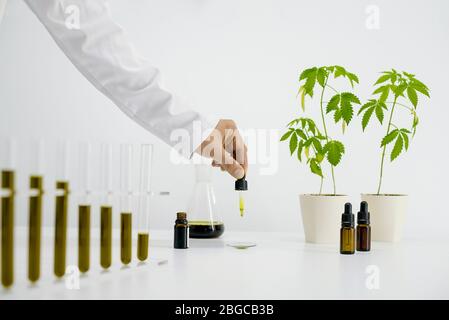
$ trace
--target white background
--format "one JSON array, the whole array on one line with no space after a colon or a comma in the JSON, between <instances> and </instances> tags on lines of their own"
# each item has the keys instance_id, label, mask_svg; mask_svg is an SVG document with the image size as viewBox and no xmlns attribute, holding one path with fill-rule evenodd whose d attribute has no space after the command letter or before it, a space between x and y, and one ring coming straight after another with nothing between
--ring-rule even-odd
<instances>
[{"instance_id":1,"label":"white background","mask_svg":"<svg viewBox=\"0 0 449 320\"><path fill-rule=\"evenodd\" d=\"M309 66L339 64L359 75L361 83L356 92L364 101L368 98L379 72L392 67L414 73L431 88L431 100L421 99L419 107L421 125L409 152L394 163L386 165L384 192L411 194L406 231L407 238L441 237L448 232L449 218L445 203L449 176L446 128L449 114L446 95L449 49L449 3L445 1L375 1L217 0L110 0L113 16L126 29L140 51L162 71L166 86L202 112L235 119L242 128L283 129L286 123L299 115L299 104L295 97L299 72ZM0 30L0 137L13 136L20 142L18 158L19 190L23 190L31 163L27 155L27 141L38 136L52 142L63 137L75 143L80 140L154 143L156 155L154 160L155 172L153 185L157 190L170 190L171 197L155 200L151 228L170 228L176 211L185 209L193 183L193 167L186 165L174 165L169 161L170 149L130 120L83 78L70 63L24 3L12 0L8 3ZM214 176L219 207L228 229L239 230L302 232L297 194L318 192L319 180L295 159L290 159L287 145L281 144L276 152L279 167L275 175L261 176L259 166L253 165L248 177L250 188L248 199L249 212L243 220L239 218L232 179L218 172ZM332 128L333 136L345 142L348 151L337 171L338 192L350 194L357 203L359 192L375 192L380 156L379 142L385 131L373 122L366 134L362 134L360 120L356 119L343 138L337 126ZM368 5L379 6L380 30L371 30L366 27ZM26 224L26 202L20 201L18 219L19 224ZM52 224L52 203L50 199L46 204L45 224ZM308 114L318 118L317 106L309 103ZM50 174L46 186L53 187ZM330 188L330 179L325 186Z\"/></svg>"}]
</instances>

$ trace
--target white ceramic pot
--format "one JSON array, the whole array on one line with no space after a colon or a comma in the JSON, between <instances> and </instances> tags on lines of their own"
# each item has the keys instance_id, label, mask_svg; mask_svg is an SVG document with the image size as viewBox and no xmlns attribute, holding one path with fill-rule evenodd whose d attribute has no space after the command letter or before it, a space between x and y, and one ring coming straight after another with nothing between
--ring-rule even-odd
<instances>
[{"instance_id":1,"label":"white ceramic pot","mask_svg":"<svg viewBox=\"0 0 449 320\"><path fill-rule=\"evenodd\" d=\"M341 224L341 216L344 210L344 204L350 200L347 195L316 195L304 194L299 196L300 200L301 213L306 242L324 244L338 244Z\"/></svg>"},{"instance_id":2,"label":"white ceramic pot","mask_svg":"<svg viewBox=\"0 0 449 320\"><path fill-rule=\"evenodd\" d=\"M362 194L362 200L367 202L370 213L372 236L372 241L395 242L401 241L402 236L403 226L405 222L405 217L408 205L408 195L386 195Z\"/></svg>"}]
</instances>

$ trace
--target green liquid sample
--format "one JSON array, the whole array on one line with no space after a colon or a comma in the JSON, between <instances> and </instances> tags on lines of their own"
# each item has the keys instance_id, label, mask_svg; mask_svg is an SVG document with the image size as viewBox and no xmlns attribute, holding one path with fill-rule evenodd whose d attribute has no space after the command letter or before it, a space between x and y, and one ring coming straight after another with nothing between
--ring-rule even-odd
<instances>
[{"instance_id":1,"label":"green liquid sample","mask_svg":"<svg viewBox=\"0 0 449 320\"><path fill-rule=\"evenodd\" d=\"M137 248L137 256L140 261L144 261L148 258L149 238L149 234L147 233L140 233L139 231L138 235Z\"/></svg>"},{"instance_id":2,"label":"green liquid sample","mask_svg":"<svg viewBox=\"0 0 449 320\"><path fill-rule=\"evenodd\" d=\"M121 262L126 265L130 263L132 258L132 213L122 213L121 216Z\"/></svg>"},{"instance_id":3,"label":"green liquid sample","mask_svg":"<svg viewBox=\"0 0 449 320\"><path fill-rule=\"evenodd\" d=\"M14 205L15 179L13 171L1 171L1 185L2 189L6 189L11 192L9 195L1 198L1 232L2 230L1 239L1 280L4 287L9 287L13 284L14 278L14 242L13 244L14 236Z\"/></svg>"},{"instance_id":4,"label":"green liquid sample","mask_svg":"<svg viewBox=\"0 0 449 320\"><path fill-rule=\"evenodd\" d=\"M79 213L78 236L78 266L80 271L84 273L88 271L90 266L90 219L91 209L90 205L79 205Z\"/></svg>"},{"instance_id":5,"label":"green liquid sample","mask_svg":"<svg viewBox=\"0 0 449 320\"><path fill-rule=\"evenodd\" d=\"M111 266L112 254L112 207L102 206L101 209L101 219L100 242L100 264L103 268L107 269Z\"/></svg>"},{"instance_id":6,"label":"green liquid sample","mask_svg":"<svg viewBox=\"0 0 449 320\"><path fill-rule=\"evenodd\" d=\"M56 196L56 205L55 212L56 210L55 225L54 254L54 274L58 277L64 276L66 267L66 248L67 226L68 197L69 191L69 186L67 182L60 181L56 183L56 189L64 191L64 194Z\"/></svg>"},{"instance_id":7,"label":"green liquid sample","mask_svg":"<svg viewBox=\"0 0 449 320\"><path fill-rule=\"evenodd\" d=\"M38 191L37 195L30 196L29 201L29 241L28 264L28 279L32 282L36 282L40 277L40 266L41 244L41 235L42 213L43 191L43 178L38 176L32 176L30 179L30 189Z\"/></svg>"},{"instance_id":8,"label":"green liquid sample","mask_svg":"<svg viewBox=\"0 0 449 320\"><path fill-rule=\"evenodd\" d=\"M224 223L220 222L215 222L211 223L210 221L189 221L189 238L217 238L221 236L224 232Z\"/></svg>"}]
</instances>

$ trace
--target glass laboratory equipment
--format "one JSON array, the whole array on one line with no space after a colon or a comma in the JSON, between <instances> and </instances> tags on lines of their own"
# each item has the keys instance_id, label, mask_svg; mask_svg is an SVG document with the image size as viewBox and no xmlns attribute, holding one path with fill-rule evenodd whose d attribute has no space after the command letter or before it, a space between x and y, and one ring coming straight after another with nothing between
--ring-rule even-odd
<instances>
[{"instance_id":1,"label":"glass laboratory equipment","mask_svg":"<svg viewBox=\"0 0 449 320\"><path fill-rule=\"evenodd\" d=\"M120 218L121 222L120 227L121 262L126 265L130 263L132 258L132 202L133 198L132 183L132 173L133 151L133 146L130 144L122 144L120 147L120 191L121 193L120 198L121 214Z\"/></svg>"},{"instance_id":2,"label":"glass laboratory equipment","mask_svg":"<svg viewBox=\"0 0 449 320\"><path fill-rule=\"evenodd\" d=\"M29 224L28 247L28 279L32 282L36 282L40 277L41 238L42 218L43 196L44 192L43 181L43 165L44 145L42 139L33 143L31 148L32 152L31 162L33 161L32 167L33 167L29 181L30 194L29 195Z\"/></svg>"},{"instance_id":3,"label":"glass laboratory equipment","mask_svg":"<svg viewBox=\"0 0 449 320\"><path fill-rule=\"evenodd\" d=\"M144 261L148 258L149 236L149 208L152 195L151 186L151 172L152 156L153 152L152 145L146 144L141 146L140 169L139 197L138 218L138 228L137 251L137 256L140 261Z\"/></svg>"},{"instance_id":4,"label":"glass laboratory equipment","mask_svg":"<svg viewBox=\"0 0 449 320\"><path fill-rule=\"evenodd\" d=\"M67 220L69 196L68 168L69 150L69 145L65 140L64 142L58 142L56 160L57 160L56 185L55 214L55 225L54 248L54 274L58 277L64 276L66 268L66 253L67 231Z\"/></svg>"},{"instance_id":5,"label":"glass laboratory equipment","mask_svg":"<svg viewBox=\"0 0 449 320\"><path fill-rule=\"evenodd\" d=\"M101 206L100 209L100 265L105 269L110 268L112 261L112 209L113 193L112 178L113 174L112 169L112 144L103 143L100 148L100 162L101 166L100 171Z\"/></svg>"},{"instance_id":6,"label":"glass laboratory equipment","mask_svg":"<svg viewBox=\"0 0 449 320\"><path fill-rule=\"evenodd\" d=\"M212 167L206 164L197 164L195 167L195 173L196 183L190 201L187 214L189 221L189 238L218 238L224 233L224 224L217 210L215 194L211 179Z\"/></svg>"},{"instance_id":7,"label":"glass laboratory equipment","mask_svg":"<svg viewBox=\"0 0 449 320\"><path fill-rule=\"evenodd\" d=\"M14 159L15 153L15 140L9 139L6 143L4 150L0 150L0 153L4 153L5 157L0 177L1 183L1 282L4 287L9 287L13 284L14 278L14 221L15 199L15 163Z\"/></svg>"},{"instance_id":8,"label":"glass laboratory equipment","mask_svg":"<svg viewBox=\"0 0 449 320\"><path fill-rule=\"evenodd\" d=\"M78 221L78 265L80 272L84 273L88 271L90 266L90 236L91 196L90 173L90 161L91 147L89 143L81 143L79 146L79 164L78 168L79 190Z\"/></svg>"}]
</instances>

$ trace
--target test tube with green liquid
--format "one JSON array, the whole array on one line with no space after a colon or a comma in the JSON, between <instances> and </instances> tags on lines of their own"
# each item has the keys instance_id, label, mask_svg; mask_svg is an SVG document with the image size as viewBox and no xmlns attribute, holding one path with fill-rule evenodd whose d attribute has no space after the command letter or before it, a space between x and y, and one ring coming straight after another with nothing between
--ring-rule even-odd
<instances>
[{"instance_id":1,"label":"test tube with green liquid","mask_svg":"<svg viewBox=\"0 0 449 320\"><path fill-rule=\"evenodd\" d=\"M125 265L129 264L132 259L132 203L133 199L132 180L133 147L131 144L122 144L120 147L120 190L121 194L120 199L121 212L120 221L120 252L121 262Z\"/></svg>"},{"instance_id":2,"label":"test tube with green liquid","mask_svg":"<svg viewBox=\"0 0 449 320\"><path fill-rule=\"evenodd\" d=\"M110 267L112 262L112 199L113 195L112 186L112 177L113 173L112 168L112 145L103 142L100 149L100 162L101 166L100 173L100 178L102 197L100 212L100 264L102 268L106 269Z\"/></svg>"},{"instance_id":3,"label":"test tube with green liquid","mask_svg":"<svg viewBox=\"0 0 449 320\"><path fill-rule=\"evenodd\" d=\"M43 162L44 148L43 141L38 141L33 144L32 149L34 154L31 158L33 162L33 169L32 174L29 179L29 186L30 190L29 199L29 220L28 251L28 278L31 282L35 282L39 280L40 276L41 239L43 197L44 193L43 170Z\"/></svg>"},{"instance_id":4,"label":"test tube with green liquid","mask_svg":"<svg viewBox=\"0 0 449 320\"><path fill-rule=\"evenodd\" d=\"M6 142L6 146L0 152L4 154L5 158L4 165L0 175L1 185L1 249L1 281L3 286L7 288L13 285L14 279L14 222L15 200L15 163L14 159L15 151L15 140L10 139Z\"/></svg>"},{"instance_id":5,"label":"test tube with green liquid","mask_svg":"<svg viewBox=\"0 0 449 320\"><path fill-rule=\"evenodd\" d=\"M89 143L81 143L79 147L79 164L78 168L79 172L78 174L79 182L79 195L78 218L78 265L80 272L84 273L88 271L90 267L90 231L91 209L91 195L90 172L90 161L91 147Z\"/></svg>"},{"instance_id":6,"label":"test tube with green liquid","mask_svg":"<svg viewBox=\"0 0 449 320\"><path fill-rule=\"evenodd\" d=\"M54 274L58 277L64 277L66 266L66 252L67 230L67 218L68 212L69 192L68 172L69 146L65 140L64 142L59 142L57 148L57 177L56 186L55 209L55 223L54 246Z\"/></svg>"},{"instance_id":7,"label":"test tube with green liquid","mask_svg":"<svg viewBox=\"0 0 449 320\"><path fill-rule=\"evenodd\" d=\"M138 220L137 256L138 260L142 262L148 258L149 240L149 212L150 200L152 195L151 186L151 176L152 154L153 152L152 145L145 144L141 146L140 169L139 197Z\"/></svg>"}]
</instances>

